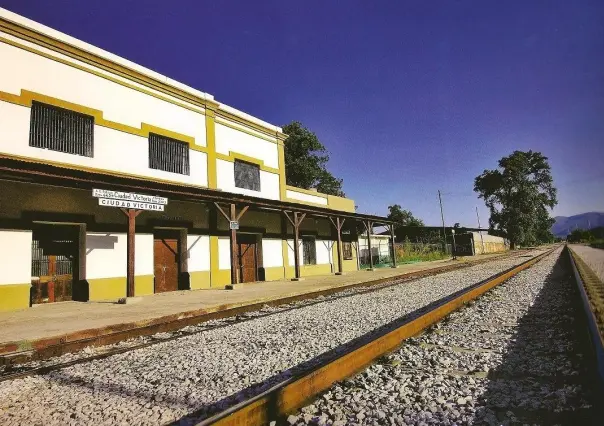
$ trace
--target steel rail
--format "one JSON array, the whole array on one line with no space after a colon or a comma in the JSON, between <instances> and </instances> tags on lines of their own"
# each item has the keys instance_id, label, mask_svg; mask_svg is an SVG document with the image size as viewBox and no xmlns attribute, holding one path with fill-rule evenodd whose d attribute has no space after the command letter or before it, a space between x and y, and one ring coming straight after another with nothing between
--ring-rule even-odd
<instances>
[{"instance_id":1,"label":"steel rail","mask_svg":"<svg viewBox=\"0 0 604 426\"><path fill-rule=\"evenodd\" d=\"M95 347L108 345L138 337L151 336L156 333L167 332L174 332L185 327L196 325L209 321L223 319L258 311L267 306L276 307L365 287L370 287L365 293L375 291L402 283L504 259L523 255L516 252L491 258L460 264L447 265L427 270L417 271L394 276L316 291L292 296L214 311L201 310L175 314L164 318L157 319L144 326L128 327L129 324L113 326L111 333L101 334L95 329L76 332L66 336L43 339L40 344L50 343L46 346L27 350L2 353L0 347L0 365L10 365L43 360L79 351L87 347ZM148 342L129 348L119 348L114 351L80 359L85 360L100 359L111 355L145 347L158 342ZM27 372L14 373L14 378L37 374L45 374L49 371L50 365L29 370L31 374L24 374ZM0 381L8 380L6 375L0 374ZM16 341L6 346L18 346ZM75 361L68 362L72 366Z\"/></svg>"},{"instance_id":2,"label":"steel rail","mask_svg":"<svg viewBox=\"0 0 604 426\"><path fill-rule=\"evenodd\" d=\"M359 372L383 355L396 349L404 340L417 334L431 325L436 323L454 311L539 261L550 254L560 246L557 246L524 262L447 297L421 310L419 315L406 319L395 328L378 334L366 343L362 343L333 358L299 373L263 392L198 423L197 426L218 425L238 426L243 425L263 425L275 420L281 420L288 414L301 407L317 395L331 387L335 383Z\"/></svg>"},{"instance_id":3,"label":"steel rail","mask_svg":"<svg viewBox=\"0 0 604 426\"><path fill-rule=\"evenodd\" d=\"M597 374L597 383L600 392L604 395L604 339L599 328L597 319L590 301L590 297L585 284L592 282L599 282L598 278L571 248L567 244L565 248L568 253L575 280L581 296L583 309L588 326L592 350L594 355L595 367Z\"/></svg>"}]
</instances>

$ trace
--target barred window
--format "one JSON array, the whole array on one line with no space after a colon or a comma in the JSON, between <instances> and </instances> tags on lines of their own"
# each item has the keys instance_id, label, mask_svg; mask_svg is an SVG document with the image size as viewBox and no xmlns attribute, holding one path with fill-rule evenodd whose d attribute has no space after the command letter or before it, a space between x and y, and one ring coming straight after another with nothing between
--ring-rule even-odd
<instances>
[{"instance_id":1,"label":"barred window","mask_svg":"<svg viewBox=\"0 0 604 426\"><path fill-rule=\"evenodd\" d=\"M155 169L186 175L190 175L189 158L189 144L165 136L149 133L149 167Z\"/></svg>"},{"instance_id":2,"label":"barred window","mask_svg":"<svg viewBox=\"0 0 604 426\"><path fill-rule=\"evenodd\" d=\"M316 248L315 239L311 237L302 237L303 251L303 265L316 265Z\"/></svg>"},{"instance_id":3,"label":"barred window","mask_svg":"<svg viewBox=\"0 0 604 426\"><path fill-rule=\"evenodd\" d=\"M351 260L353 259L352 248L352 243L350 242L343 242L342 244L343 252L343 256L344 260Z\"/></svg>"},{"instance_id":4,"label":"barred window","mask_svg":"<svg viewBox=\"0 0 604 426\"><path fill-rule=\"evenodd\" d=\"M88 157L93 157L94 117L62 108L32 101L29 141L29 146Z\"/></svg>"},{"instance_id":5,"label":"barred window","mask_svg":"<svg viewBox=\"0 0 604 426\"><path fill-rule=\"evenodd\" d=\"M236 160L234 164L235 186L240 188L252 190L256 191L260 191L260 170L258 165Z\"/></svg>"}]
</instances>

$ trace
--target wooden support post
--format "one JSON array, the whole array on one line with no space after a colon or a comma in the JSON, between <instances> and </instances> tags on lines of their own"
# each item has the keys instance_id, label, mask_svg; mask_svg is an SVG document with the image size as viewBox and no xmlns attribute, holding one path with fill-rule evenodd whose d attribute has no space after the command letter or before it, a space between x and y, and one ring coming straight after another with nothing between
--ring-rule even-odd
<instances>
[{"instance_id":1,"label":"wooden support post","mask_svg":"<svg viewBox=\"0 0 604 426\"><path fill-rule=\"evenodd\" d=\"M299 247L299 228L306 215L306 213L293 212L293 220L289 215L287 211L284 211L285 216L292 225L294 232L294 259L295 275L294 280L300 280L301 278L300 270Z\"/></svg>"},{"instance_id":2,"label":"wooden support post","mask_svg":"<svg viewBox=\"0 0 604 426\"><path fill-rule=\"evenodd\" d=\"M74 293L73 291L74 300L81 301L89 301L89 292L88 283L86 277L86 223L78 224L78 250L76 254L77 258L77 280L74 284Z\"/></svg>"},{"instance_id":3,"label":"wooden support post","mask_svg":"<svg viewBox=\"0 0 604 426\"><path fill-rule=\"evenodd\" d=\"M335 222L332 217L328 217L334 226L336 230L337 234L337 246L338 268L338 272L336 272L336 275L343 275L343 256L342 247L341 230L345 222L345 218L340 219L339 217L335 217Z\"/></svg>"},{"instance_id":4,"label":"wooden support post","mask_svg":"<svg viewBox=\"0 0 604 426\"><path fill-rule=\"evenodd\" d=\"M233 228L232 230L229 225L231 268L231 285L238 284L240 280L239 265L239 257L237 241L237 230ZM244 206L238 214L236 204L232 203L231 202L228 215L216 201L214 204L223 216L229 223L233 221L238 222L248 209L249 205Z\"/></svg>"},{"instance_id":5,"label":"wooden support post","mask_svg":"<svg viewBox=\"0 0 604 426\"><path fill-rule=\"evenodd\" d=\"M143 210L129 209L120 209L127 216L128 222L127 247L127 297L134 297L135 293L135 219Z\"/></svg>"},{"instance_id":6,"label":"wooden support post","mask_svg":"<svg viewBox=\"0 0 604 426\"><path fill-rule=\"evenodd\" d=\"M391 236L392 252L392 263L391 267L396 269L397 265L396 253L395 242L395 238L394 225L390 223L389 228Z\"/></svg>"},{"instance_id":7,"label":"wooden support post","mask_svg":"<svg viewBox=\"0 0 604 426\"><path fill-rule=\"evenodd\" d=\"M178 286L179 290L190 290L190 276L188 272L188 259L189 255L188 250L188 230L185 228L179 230L179 245L178 249L179 257L178 259L179 263L179 269Z\"/></svg>"},{"instance_id":8,"label":"wooden support post","mask_svg":"<svg viewBox=\"0 0 604 426\"><path fill-rule=\"evenodd\" d=\"M231 265L231 284L235 284L239 283L239 260L237 242L237 229L230 229L230 243ZM236 220L236 204L230 204L230 221Z\"/></svg>"},{"instance_id":9,"label":"wooden support post","mask_svg":"<svg viewBox=\"0 0 604 426\"><path fill-rule=\"evenodd\" d=\"M374 269L372 253L371 246L371 233L373 225L373 222L369 221L363 222L364 225L366 230L367 242L368 249L369 255L369 269L367 270L371 271Z\"/></svg>"}]
</instances>

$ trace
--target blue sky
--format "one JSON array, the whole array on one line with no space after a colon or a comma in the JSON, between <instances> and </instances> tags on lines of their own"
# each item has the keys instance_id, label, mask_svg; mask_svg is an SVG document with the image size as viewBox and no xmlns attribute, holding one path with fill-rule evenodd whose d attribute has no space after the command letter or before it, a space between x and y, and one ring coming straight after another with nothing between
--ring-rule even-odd
<instances>
[{"instance_id":1,"label":"blue sky","mask_svg":"<svg viewBox=\"0 0 604 426\"><path fill-rule=\"evenodd\" d=\"M437 190L442 190L447 224L475 225L475 206L479 206L484 225L489 213L473 192L473 178L515 150L539 150L549 157L560 199L553 215L568 215L589 211L604 211L604 2L600 0L560 1L332 1L156 1L0 0L1 6L83 40L214 95L219 100L279 126L298 119L315 132L331 152L330 171L344 179L344 191L355 200L361 213L386 214L388 205L398 203L429 224L440 224Z\"/></svg>"}]
</instances>

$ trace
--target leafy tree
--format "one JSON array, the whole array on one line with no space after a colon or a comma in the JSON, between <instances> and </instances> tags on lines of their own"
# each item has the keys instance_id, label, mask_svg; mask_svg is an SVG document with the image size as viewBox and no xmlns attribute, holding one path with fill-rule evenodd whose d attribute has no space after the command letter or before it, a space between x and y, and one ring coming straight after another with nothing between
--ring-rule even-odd
<instances>
[{"instance_id":1,"label":"leafy tree","mask_svg":"<svg viewBox=\"0 0 604 426\"><path fill-rule=\"evenodd\" d=\"M403 210L400 205L396 204L388 207L389 211L387 218L397 223L395 225L395 230L402 226L425 226L422 220L414 217L412 213L408 210Z\"/></svg>"},{"instance_id":2,"label":"leafy tree","mask_svg":"<svg viewBox=\"0 0 604 426\"><path fill-rule=\"evenodd\" d=\"M590 230L586 230L578 228L572 231L567 237L567 242L590 242L596 239L596 237Z\"/></svg>"},{"instance_id":3,"label":"leafy tree","mask_svg":"<svg viewBox=\"0 0 604 426\"><path fill-rule=\"evenodd\" d=\"M555 221L550 217L549 212L557 203L557 191L553 184L550 166L547 158L540 153L531 151L526 152L517 151L499 160L499 168L494 170L486 170L479 176L475 178L474 189L485 202L490 211L490 226L494 231L499 231L510 240L512 248L518 245L533 245L539 242L551 241L550 227Z\"/></svg>"},{"instance_id":4,"label":"leafy tree","mask_svg":"<svg viewBox=\"0 0 604 426\"><path fill-rule=\"evenodd\" d=\"M335 177L327 170L326 165L329 159L329 154L326 148L319 140L315 134L305 127L300 122L295 121L283 127L283 132L288 135L284 150L285 156L286 178L287 184L297 187L306 189L315 188L319 191L327 194L339 196L345 196L342 188L343 180Z\"/></svg>"}]
</instances>

